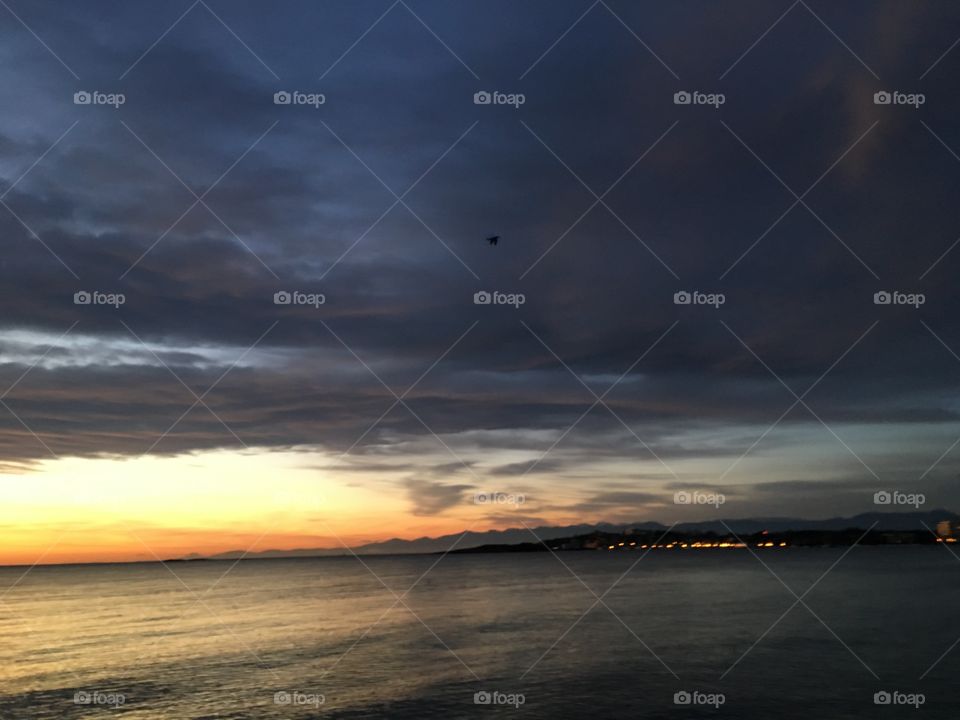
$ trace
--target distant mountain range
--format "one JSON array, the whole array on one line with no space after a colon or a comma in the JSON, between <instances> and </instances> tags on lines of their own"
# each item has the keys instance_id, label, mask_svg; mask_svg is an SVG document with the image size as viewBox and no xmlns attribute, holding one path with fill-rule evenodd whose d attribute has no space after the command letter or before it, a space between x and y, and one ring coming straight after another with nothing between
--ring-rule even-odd
<instances>
[{"instance_id":1,"label":"distant mountain range","mask_svg":"<svg viewBox=\"0 0 960 720\"><path fill-rule=\"evenodd\" d=\"M456 542L456 550L487 545L508 545L573 537L597 531L610 532L622 532L629 529L666 531L669 526L656 522L647 522L582 524L567 526L540 526L531 529L517 528L446 535L434 538L424 537L412 540L394 539L357 546L350 549L357 555L422 554L448 551ZM899 531L933 529L942 520L960 521L960 515L943 509L894 513L869 512L854 516L814 520L782 517L714 520L678 523L672 529L682 532L711 532L722 534L731 530L736 533L747 535L765 530L773 532L812 530L841 530L856 528L865 530L876 524L875 530ZM237 550L206 556L191 554L184 559L217 559L303 557L322 557L350 555L349 551L342 548L303 548L290 550L269 550L247 553Z\"/></svg>"}]
</instances>

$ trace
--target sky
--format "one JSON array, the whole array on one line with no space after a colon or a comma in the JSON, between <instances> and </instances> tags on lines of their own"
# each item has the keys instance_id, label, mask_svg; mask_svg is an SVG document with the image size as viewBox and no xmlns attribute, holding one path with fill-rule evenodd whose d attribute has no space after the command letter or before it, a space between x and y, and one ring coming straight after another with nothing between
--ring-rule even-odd
<instances>
[{"instance_id":1,"label":"sky","mask_svg":"<svg viewBox=\"0 0 960 720\"><path fill-rule=\"evenodd\" d=\"M229 550L338 546L494 528L600 522L775 516L827 517L876 510L876 491L922 493L925 508L958 508L960 324L954 279L960 267L960 128L957 123L960 19L949 2L706 2L373 0L271 3L174 0L147 4L7 0L0 9L0 473L0 563L144 560ZM677 503L677 493L723 495L723 505Z\"/></svg>"}]
</instances>

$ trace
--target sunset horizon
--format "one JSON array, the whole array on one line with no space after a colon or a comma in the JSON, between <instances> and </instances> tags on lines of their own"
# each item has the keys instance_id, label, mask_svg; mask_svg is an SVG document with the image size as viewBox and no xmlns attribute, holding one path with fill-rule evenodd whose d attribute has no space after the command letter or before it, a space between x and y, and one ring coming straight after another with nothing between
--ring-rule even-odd
<instances>
[{"instance_id":1,"label":"sunset horizon","mask_svg":"<svg viewBox=\"0 0 960 720\"><path fill-rule=\"evenodd\" d=\"M82 720L114 713L152 720L229 720L638 717L661 720L702 712L742 720L955 715L960 644L960 232L960 5L949 0L687 0L286 0L0 0L0 586L0 720Z\"/></svg>"}]
</instances>

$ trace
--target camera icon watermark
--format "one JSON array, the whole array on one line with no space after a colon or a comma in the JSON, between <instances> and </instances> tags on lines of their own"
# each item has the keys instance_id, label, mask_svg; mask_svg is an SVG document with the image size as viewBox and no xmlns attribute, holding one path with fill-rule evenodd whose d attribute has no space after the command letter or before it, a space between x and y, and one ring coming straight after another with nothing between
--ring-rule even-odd
<instances>
[{"instance_id":1,"label":"camera icon watermark","mask_svg":"<svg viewBox=\"0 0 960 720\"><path fill-rule=\"evenodd\" d=\"M725 295L722 293L705 293L698 291L690 291L682 290L674 293L673 298L674 305L708 305L718 309L721 305L725 304Z\"/></svg>"},{"instance_id":2,"label":"camera icon watermark","mask_svg":"<svg viewBox=\"0 0 960 720\"><path fill-rule=\"evenodd\" d=\"M73 96L73 101L75 105L106 105L111 106L117 109L124 104L126 99L124 93L106 93L99 91L76 91Z\"/></svg>"},{"instance_id":3,"label":"camera icon watermark","mask_svg":"<svg viewBox=\"0 0 960 720\"><path fill-rule=\"evenodd\" d=\"M925 294L921 293L905 293L897 290L889 291L876 291L873 296L873 301L875 305L888 305L911 306L916 309L925 304Z\"/></svg>"},{"instance_id":4,"label":"camera icon watermark","mask_svg":"<svg viewBox=\"0 0 960 720\"><path fill-rule=\"evenodd\" d=\"M473 101L475 105L506 105L511 106L517 109L524 104L526 99L524 94L520 93L505 93L497 91L479 91L473 94Z\"/></svg>"},{"instance_id":5,"label":"camera icon watermark","mask_svg":"<svg viewBox=\"0 0 960 720\"><path fill-rule=\"evenodd\" d=\"M875 492L873 496L873 501L875 505L899 506L910 506L918 508L926 503L926 498L924 494L920 493L906 493L896 490L889 491L884 490Z\"/></svg>"},{"instance_id":6,"label":"camera icon watermark","mask_svg":"<svg viewBox=\"0 0 960 720\"><path fill-rule=\"evenodd\" d=\"M275 105L311 106L317 109L327 101L324 93L308 93L297 90L292 91L279 91L274 93L273 97L273 101Z\"/></svg>"},{"instance_id":7,"label":"camera icon watermark","mask_svg":"<svg viewBox=\"0 0 960 720\"><path fill-rule=\"evenodd\" d=\"M924 93L907 93L896 91L879 91L874 94L873 99L874 105L903 105L910 106L917 109L926 102Z\"/></svg>"},{"instance_id":8,"label":"camera icon watermark","mask_svg":"<svg viewBox=\"0 0 960 720\"><path fill-rule=\"evenodd\" d=\"M112 306L116 309L125 303L126 299L124 293L107 293L96 290L92 291L81 290L74 293L73 298L74 305L107 305Z\"/></svg>"},{"instance_id":9,"label":"camera icon watermark","mask_svg":"<svg viewBox=\"0 0 960 720\"><path fill-rule=\"evenodd\" d=\"M514 507L518 507L526 502L525 494L518 494L499 492L488 492L478 492L474 494L474 503L478 505L505 505Z\"/></svg>"},{"instance_id":10,"label":"camera icon watermark","mask_svg":"<svg viewBox=\"0 0 960 720\"><path fill-rule=\"evenodd\" d=\"M873 698L874 705L903 705L918 708L925 703L925 695L921 693L906 693L895 690L890 692L885 690L874 693Z\"/></svg>"},{"instance_id":11,"label":"camera icon watermark","mask_svg":"<svg viewBox=\"0 0 960 720\"><path fill-rule=\"evenodd\" d=\"M711 505L718 508L726 502L725 494L720 493L704 492L697 490L693 491L681 491L675 492L673 500L676 505Z\"/></svg>"},{"instance_id":12,"label":"camera icon watermark","mask_svg":"<svg viewBox=\"0 0 960 720\"><path fill-rule=\"evenodd\" d=\"M324 294L320 293L307 293L300 291L284 291L277 291L273 296L273 304L278 305L311 306L318 309L322 305L326 303L326 298Z\"/></svg>"},{"instance_id":13,"label":"camera icon watermark","mask_svg":"<svg viewBox=\"0 0 960 720\"><path fill-rule=\"evenodd\" d=\"M673 96L673 101L675 105L706 105L711 106L717 109L726 102L724 93L705 93L698 91L676 91Z\"/></svg>"},{"instance_id":14,"label":"camera icon watermark","mask_svg":"<svg viewBox=\"0 0 960 720\"><path fill-rule=\"evenodd\" d=\"M690 691L682 690L674 693L673 699L674 705L689 706L693 705L702 706L710 706L718 708L725 703L726 699L724 693L706 693L699 691Z\"/></svg>"},{"instance_id":15,"label":"camera icon watermark","mask_svg":"<svg viewBox=\"0 0 960 720\"><path fill-rule=\"evenodd\" d=\"M126 701L126 697L123 693L105 692L97 690L91 691L79 691L75 692L73 700L74 704L79 705L100 705L116 709L124 705Z\"/></svg>"},{"instance_id":16,"label":"camera icon watermark","mask_svg":"<svg viewBox=\"0 0 960 720\"><path fill-rule=\"evenodd\" d=\"M495 691L478 691L473 694L473 703L476 705L503 705L512 706L516 709L525 704L525 695L521 693L506 693L494 690Z\"/></svg>"},{"instance_id":17,"label":"camera icon watermark","mask_svg":"<svg viewBox=\"0 0 960 720\"><path fill-rule=\"evenodd\" d=\"M505 293L497 291L479 291L473 294L473 301L475 305L510 305L517 309L526 302L525 294L519 293Z\"/></svg>"},{"instance_id":18,"label":"camera icon watermark","mask_svg":"<svg viewBox=\"0 0 960 720\"><path fill-rule=\"evenodd\" d=\"M323 694L315 693L306 693L294 690L295 691L280 691L275 693L273 698L274 705L295 706L311 706L317 709L327 701Z\"/></svg>"}]
</instances>

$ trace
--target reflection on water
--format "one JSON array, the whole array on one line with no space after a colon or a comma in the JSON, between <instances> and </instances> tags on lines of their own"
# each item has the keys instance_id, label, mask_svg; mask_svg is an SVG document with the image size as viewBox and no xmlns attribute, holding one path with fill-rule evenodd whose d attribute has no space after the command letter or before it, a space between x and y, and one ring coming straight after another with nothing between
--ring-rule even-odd
<instances>
[{"instance_id":1,"label":"reflection on water","mask_svg":"<svg viewBox=\"0 0 960 720\"><path fill-rule=\"evenodd\" d=\"M960 563L942 548L856 548L807 592L844 550L774 549L758 553L770 570L747 552L650 554L604 595L641 554L572 553L446 556L405 594L439 556L364 558L367 568L354 558L178 563L37 568L16 584L25 568L0 568L0 692L0 718L168 718L581 717L586 716L671 718L706 715L735 718L802 717L857 718L916 716L911 706L874 706L874 692L923 694L923 712L953 718L960 703L953 680L960 665L960 646L933 664L960 636ZM678 699L724 698L720 709L675 706ZM804 599L801 605L784 584Z\"/></svg>"}]
</instances>

